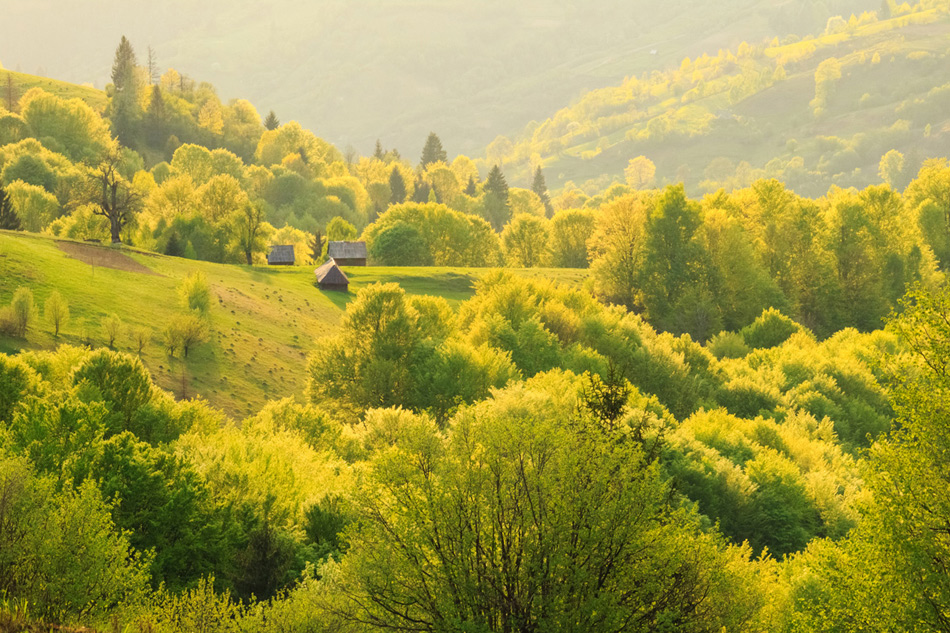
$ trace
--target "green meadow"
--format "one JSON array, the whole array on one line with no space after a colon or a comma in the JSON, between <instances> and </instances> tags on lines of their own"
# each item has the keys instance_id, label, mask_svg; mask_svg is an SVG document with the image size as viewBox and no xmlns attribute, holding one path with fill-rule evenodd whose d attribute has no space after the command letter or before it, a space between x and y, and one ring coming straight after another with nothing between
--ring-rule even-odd
<instances>
[{"instance_id":1,"label":"green meadow","mask_svg":"<svg viewBox=\"0 0 950 633\"><path fill-rule=\"evenodd\" d=\"M335 331L347 305L361 288L376 283L396 282L409 294L442 296L455 308L474 293L473 283L493 269L400 267L346 267L351 282L349 292L321 291L316 285L312 265L275 268L226 265L158 255L126 247L116 248L22 233L0 232L0 304L8 304L17 287L26 286L32 290L39 313L25 340L0 336L0 353L52 349L62 344L104 346L108 343L102 322L114 313L124 325L115 346L117 350L138 353L132 334L141 328L149 332L149 342L140 355L158 384L180 397L201 397L237 418L255 411L266 401L304 393L307 360L316 340ZM208 341L190 353L186 363L166 355L161 332L174 316L183 312L177 290L184 278L197 270L205 275L213 295ZM70 318L57 339L43 317L43 303L54 289L69 302ZM522 277L581 284L587 278L587 270L555 269L528 269L510 271Z\"/></svg>"}]
</instances>

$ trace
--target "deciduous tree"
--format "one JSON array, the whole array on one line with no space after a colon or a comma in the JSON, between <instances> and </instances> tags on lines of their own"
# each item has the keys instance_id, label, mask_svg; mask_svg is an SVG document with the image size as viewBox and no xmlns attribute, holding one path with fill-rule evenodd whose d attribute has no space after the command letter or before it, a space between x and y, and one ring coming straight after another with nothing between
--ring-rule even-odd
<instances>
[{"instance_id":1,"label":"deciduous tree","mask_svg":"<svg viewBox=\"0 0 950 633\"><path fill-rule=\"evenodd\" d=\"M656 167L652 161L642 155L630 160L624 171L627 184L633 188L638 190L648 188L655 181Z\"/></svg>"},{"instance_id":2,"label":"deciduous tree","mask_svg":"<svg viewBox=\"0 0 950 633\"><path fill-rule=\"evenodd\" d=\"M528 214L520 214L515 216L502 232L501 237L507 262L510 266L519 267L534 267L546 265L548 260L548 232L547 220Z\"/></svg>"},{"instance_id":3,"label":"deciduous tree","mask_svg":"<svg viewBox=\"0 0 950 633\"><path fill-rule=\"evenodd\" d=\"M0 187L0 229L13 231L20 230L21 226L19 217L13 207L10 199L3 187Z\"/></svg>"},{"instance_id":4,"label":"deciduous tree","mask_svg":"<svg viewBox=\"0 0 950 633\"><path fill-rule=\"evenodd\" d=\"M657 465L637 441L620 438L630 431L629 420L620 421L617 432L604 431L568 397L547 395L529 387L516 387L462 413L454 420L451 433L440 434L432 422L420 417L404 421L390 445L379 451L369 466L357 503L358 519L337 582L346 600L335 609L348 620L386 630L556 631L592 632L658 631L670 626L686 633L744 627L758 603L754 581L735 567L748 554L726 547L716 538L702 532L695 516L674 507Z\"/></svg>"},{"instance_id":5,"label":"deciduous tree","mask_svg":"<svg viewBox=\"0 0 950 633\"><path fill-rule=\"evenodd\" d=\"M68 303L59 292L54 290L47 299L44 304L44 316L53 331L54 337L58 338L60 332L64 325L68 322L70 315Z\"/></svg>"},{"instance_id":6,"label":"deciduous tree","mask_svg":"<svg viewBox=\"0 0 950 633\"><path fill-rule=\"evenodd\" d=\"M119 152L110 152L106 158L92 173L90 181L93 202L97 205L93 213L106 218L110 224L111 239L113 244L121 243L121 231L133 220L141 205L141 196L120 173L120 162L121 158Z\"/></svg>"},{"instance_id":7,"label":"deciduous tree","mask_svg":"<svg viewBox=\"0 0 950 633\"><path fill-rule=\"evenodd\" d=\"M247 265L253 265L255 253L262 252L264 248L264 227L266 216L265 203L259 199L255 201L245 201L238 211L233 214L235 226L235 237L239 251L244 255Z\"/></svg>"}]
</instances>

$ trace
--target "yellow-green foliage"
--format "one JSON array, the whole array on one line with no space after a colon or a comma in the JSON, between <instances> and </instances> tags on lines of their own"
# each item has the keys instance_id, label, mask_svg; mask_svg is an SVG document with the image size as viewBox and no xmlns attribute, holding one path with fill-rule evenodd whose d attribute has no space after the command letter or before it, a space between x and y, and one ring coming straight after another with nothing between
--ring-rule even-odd
<instances>
[{"instance_id":1,"label":"yellow-green foliage","mask_svg":"<svg viewBox=\"0 0 950 633\"><path fill-rule=\"evenodd\" d=\"M301 531L306 509L329 495L339 495L348 489L351 476L349 466L322 444L315 446L309 444L302 431L285 427L265 410L259 417L247 419L240 429L227 427L208 432L189 433L181 437L177 445L178 452L187 459L207 482L212 496L218 504L245 504L269 509L271 520L293 531Z\"/></svg>"}]
</instances>

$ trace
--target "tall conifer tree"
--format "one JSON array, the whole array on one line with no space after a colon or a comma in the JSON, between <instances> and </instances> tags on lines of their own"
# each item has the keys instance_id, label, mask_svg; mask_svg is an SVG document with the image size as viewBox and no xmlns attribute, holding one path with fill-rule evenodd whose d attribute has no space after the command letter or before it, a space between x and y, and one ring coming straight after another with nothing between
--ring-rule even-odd
<instances>
[{"instance_id":1,"label":"tall conifer tree","mask_svg":"<svg viewBox=\"0 0 950 633\"><path fill-rule=\"evenodd\" d=\"M398 169L394 166L390 174L389 181L389 185L391 193L390 200L390 204L399 204L405 201L407 193L404 179Z\"/></svg>"},{"instance_id":2,"label":"tall conifer tree","mask_svg":"<svg viewBox=\"0 0 950 633\"><path fill-rule=\"evenodd\" d=\"M430 186L424 180L418 179L415 184L415 191L411 201L421 203L427 203L429 200Z\"/></svg>"},{"instance_id":3,"label":"tall conifer tree","mask_svg":"<svg viewBox=\"0 0 950 633\"><path fill-rule=\"evenodd\" d=\"M155 148L163 148L167 138L167 114L164 99L160 87L153 84L149 103L146 113L146 120L145 124L148 143Z\"/></svg>"},{"instance_id":4,"label":"tall conifer tree","mask_svg":"<svg viewBox=\"0 0 950 633\"><path fill-rule=\"evenodd\" d=\"M550 219L553 215L553 209L543 173L539 164L536 169L532 185L532 191L539 196L545 208L546 216Z\"/></svg>"},{"instance_id":5,"label":"tall conifer tree","mask_svg":"<svg viewBox=\"0 0 950 633\"><path fill-rule=\"evenodd\" d=\"M116 50L111 77L114 90L111 106L111 119L113 131L117 138L126 146L132 146L135 135L135 129L140 117L140 110L136 72L136 57L131 44L126 37L122 36L120 43Z\"/></svg>"},{"instance_id":6,"label":"tall conifer tree","mask_svg":"<svg viewBox=\"0 0 950 633\"><path fill-rule=\"evenodd\" d=\"M484 188L485 194L484 207L485 217L492 225L499 232L511 218L511 211L509 203L509 194L507 182L499 166L496 164L489 173Z\"/></svg>"},{"instance_id":7,"label":"tall conifer tree","mask_svg":"<svg viewBox=\"0 0 950 633\"><path fill-rule=\"evenodd\" d=\"M423 150L421 158L421 164L423 169L433 163L441 161L447 163L447 154L443 147L440 139L436 133L431 132L428 137Z\"/></svg>"}]
</instances>

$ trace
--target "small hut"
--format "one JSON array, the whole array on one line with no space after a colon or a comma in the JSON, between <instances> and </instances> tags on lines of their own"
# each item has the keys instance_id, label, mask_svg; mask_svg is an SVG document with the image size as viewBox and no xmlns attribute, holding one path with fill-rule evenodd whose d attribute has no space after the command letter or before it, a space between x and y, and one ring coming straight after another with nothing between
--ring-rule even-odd
<instances>
[{"instance_id":1,"label":"small hut","mask_svg":"<svg viewBox=\"0 0 950 633\"><path fill-rule=\"evenodd\" d=\"M330 241L328 245L327 257L332 258L339 266L366 266L367 254L367 249L365 241Z\"/></svg>"},{"instance_id":2,"label":"small hut","mask_svg":"<svg viewBox=\"0 0 950 633\"><path fill-rule=\"evenodd\" d=\"M273 245L270 249L267 259L268 265L294 265L295 263L294 245Z\"/></svg>"},{"instance_id":3,"label":"small hut","mask_svg":"<svg viewBox=\"0 0 950 633\"><path fill-rule=\"evenodd\" d=\"M332 290L348 292L348 278L332 258L315 270L317 282L321 290Z\"/></svg>"}]
</instances>

